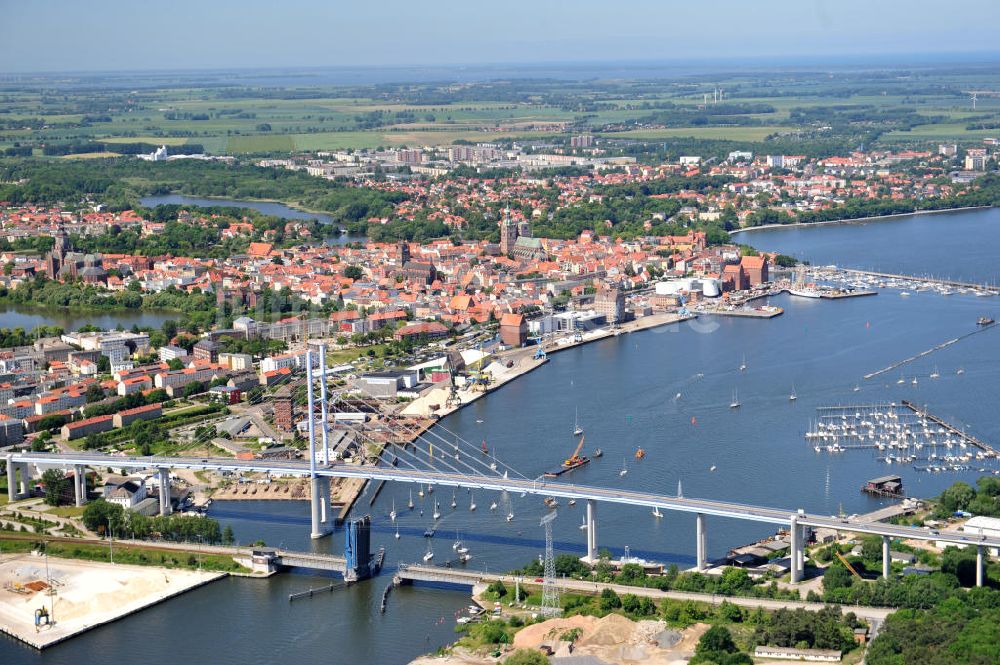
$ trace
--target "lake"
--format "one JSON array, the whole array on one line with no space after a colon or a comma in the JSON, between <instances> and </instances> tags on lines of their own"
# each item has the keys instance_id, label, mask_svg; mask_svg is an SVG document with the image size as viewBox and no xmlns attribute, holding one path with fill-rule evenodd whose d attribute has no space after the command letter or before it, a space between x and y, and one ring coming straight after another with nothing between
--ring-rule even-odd
<instances>
[{"instance_id":1,"label":"lake","mask_svg":"<svg viewBox=\"0 0 1000 665\"><path fill-rule=\"evenodd\" d=\"M281 217L287 219L306 220L315 219L326 224L333 224L333 218L326 213L309 212L297 209L278 202L225 199L226 198L205 198L174 194L143 197L140 202L143 206L152 207L160 205L179 205L209 207L227 207L250 208L266 215ZM345 244L349 242L365 242L367 238L344 233L326 240L330 244Z\"/></svg>"},{"instance_id":2,"label":"lake","mask_svg":"<svg viewBox=\"0 0 1000 665\"><path fill-rule=\"evenodd\" d=\"M180 319L180 312L149 310L118 310L110 311L94 310L90 312L83 309L68 309L9 304L0 304L0 328L22 328L29 331L39 325L58 326L67 331L74 331L87 324L94 325L106 330L120 327L129 329L134 325L159 329L165 321Z\"/></svg>"}]
</instances>

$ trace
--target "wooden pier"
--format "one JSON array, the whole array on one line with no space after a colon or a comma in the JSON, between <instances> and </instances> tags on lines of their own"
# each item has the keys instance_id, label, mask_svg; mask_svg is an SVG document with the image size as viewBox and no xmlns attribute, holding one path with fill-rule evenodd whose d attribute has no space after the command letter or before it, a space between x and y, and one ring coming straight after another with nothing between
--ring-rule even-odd
<instances>
[{"instance_id":1,"label":"wooden pier","mask_svg":"<svg viewBox=\"0 0 1000 665\"><path fill-rule=\"evenodd\" d=\"M959 437L967 443L981 450L992 457L1000 457L1000 451L976 437L956 428L952 425L941 418L917 406L911 402L906 400L901 400L901 404L912 411L920 417L935 423L940 427L944 428L951 434Z\"/></svg>"}]
</instances>

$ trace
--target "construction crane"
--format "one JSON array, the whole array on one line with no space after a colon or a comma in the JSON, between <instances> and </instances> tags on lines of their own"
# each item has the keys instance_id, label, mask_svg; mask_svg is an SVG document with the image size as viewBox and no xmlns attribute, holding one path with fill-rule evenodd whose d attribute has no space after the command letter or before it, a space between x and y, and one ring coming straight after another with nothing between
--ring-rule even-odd
<instances>
[{"instance_id":1,"label":"construction crane","mask_svg":"<svg viewBox=\"0 0 1000 665\"><path fill-rule=\"evenodd\" d=\"M834 552L837 557L849 571L852 575L858 579L863 579L862 577L843 555L836 549L834 549Z\"/></svg>"},{"instance_id":2,"label":"construction crane","mask_svg":"<svg viewBox=\"0 0 1000 665\"><path fill-rule=\"evenodd\" d=\"M571 467L579 464L584 460L579 455L582 449L586 435L583 435L572 455L564 461L564 466Z\"/></svg>"}]
</instances>

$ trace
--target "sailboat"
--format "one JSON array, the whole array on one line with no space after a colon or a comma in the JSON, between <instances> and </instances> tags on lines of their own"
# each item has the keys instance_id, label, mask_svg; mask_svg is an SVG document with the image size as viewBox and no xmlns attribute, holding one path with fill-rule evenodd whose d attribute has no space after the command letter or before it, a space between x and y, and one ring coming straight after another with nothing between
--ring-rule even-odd
<instances>
[{"instance_id":1,"label":"sailboat","mask_svg":"<svg viewBox=\"0 0 1000 665\"><path fill-rule=\"evenodd\" d=\"M424 556L423 557L423 561L428 561L432 559L434 555L431 545L430 541L428 541L428 549Z\"/></svg>"},{"instance_id":2,"label":"sailboat","mask_svg":"<svg viewBox=\"0 0 1000 665\"><path fill-rule=\"evenodd\" d=\"M506 517L506 521L509 522L510 522L513 520L514 516L513 512L509 512Z\"/></svg>"},{"instance_id":3,"label":"sailboat","mask_svg":"<svg viewBox=\"0 0 1000 665\"><path fill-rule=\"evenodd\" d=\"M398 525L397 523L396 528L395 535L395 539L400 539L400 535Z\"/></svg>"},{"instance_id":4,"label":"sailboat","mask_svg":"<svg viewBox=\"0 0 1000 665\"><path fill-rule=\"evenodd\" d=\"M729 407L733 409L738 408L742 405L741 404L738 398L738 390L734 389L732 402L730 403Z\"/></svg>"},{"instance_id":5,"label":"sailboat","mask_svg":"<svg viewBox=\"0 0 1000 665\"><path fill-rule=\"evenodd\" d=\"M497 509L498 505L496 501L493 501L490 506L490 510L493 511L494 511Z\"/></svg>"},{"instance_id":6,"label":"sailboat","mask_svg":"<svg viewBox=\"0 0 1000 665\"><path fill-rule=\"evenodd\" d=\"M937 366L935 366L933 371L929 376L929 378L934 379L940 378L940 373Z\"/></svg>"},{"instance_id":7,"label":"sailboat","mask_svg":"<svg viewBox=\"0 0 1000 665\"><path fill-rule=\"evenodd\" d=\"M414 503L412 499L412 489L410 489L409 492L408 508L411 510L414 508Z\"/></svg>"},{"instance_id":8,"label":"sailboat","mask_svg":"<svg viewBox=\"0 0 1000 665\"><path fill-rule=\"evenodd\" d=\"M440 511L439 510L439 505L437 501L435 501L435 508L432 517L435 521L436 520L440 519L441 515Z\"/></svg>"},{"instance_id":9,"label":"sailboat","mask_svg":"<svg viewBox=\"0 0 1000 665\"><path fill-rule=\"evenodd\" d=\"M743 372L746 371L747 367L746 358L744 353L742 360L740 367L739 365L739 371Z\"/></svg>"},{"instance_id":10,"label":"sailboat","mask_svg":"<svg viewBox=\"0 0 1000 665\"><path fill-rule=\"evenodd\" d=\"M576 410L575 424L574 431L574 435L579 436L583 434L584 430L580 426L578 420L578 407Z\"/></svg>"},{"instance_id":11,"label":"sailboat","mask_svg":"<svg viewBox=\"0 0 1000 665\"><path fill-rule=\"evenodd\" d=\"M389 515L391 520L391 521L395 522L397 515L397 514L394 503L394 497L392 503L392 508Z\"/></svg>"},{"instance_id":12,"label":"sailboat","mask_svg":"<svg viewBox=\"0 0 1000 665\"><path fill-rule=\"evenodd\" d=\"M433 485L429 484L427 486L427 492L428 494L432 494L433 492Z\"/></svg>"},{"instance_id":13,"label":"sailboat","mask_svg":"<svg viewBox=\"0 0 1000 665\"><path fill-rule=\"evenodd\" d=\"M663 514L659 511L658 507L654 507L653 512L652 510L652 515L657 518L662 518Z\"/></svg>"},{"instance_id":14,"label":"sailboat","mask_svg":"<svg viewBox=\"0 0 1000 665\"><path fill-rule=\"evenodd\" d=\"M424 497L424 492L423 485L421 484L418 491L418 497Z\"/></svg>"},{"instance_id":15,"label":"sailboat","mask_svg":"<svg viewBox=\"0 0 1000 665\"><path fill-rule=\"evenodd\" d=\"M682 485L682 481L678 478L677 493L677 497L679 498L683 497Z\"/></svg>"},{"instance_id":16,"label":"sailboat","mask_svg":"<svg viewBox=\"0 0 1000 665\"><path fill-rule=\"evenodd\" d=\"M481 450L482 454L487 455L489 454L489 449L487 445L485 438L482 442L481 446Z\"/></svg>"},{"instance_id":17,"label":"sailboat","mask_svg":"<svg viewBox=\"0 0 1000 665\"><path fill-rule=\"evenodd\" d=\"M582 518L582 522L580 526L580 530L587 530L587 525L586 518L584 515Z\"/></svg>"},{"instance_id":18,"label":"sailboat","mask_svg":"<svg viewBox=\"0 0 1000 665\"><path fill-rule=\"evenodd\" d=\"M626 462L627 458L623 458L623 465L619 473L620 476L625 476L628 472L627 465L626 467Z\"/></svg>"},{"instance_id":19,"label":"sailboat","mask_svg":"<svg viewBox=\"0 0 1000 665\"><path fill-rule=\"evenodd\" d=\"M961 367L956 370L956 374L959 375L960 375L964 374L965 370Z\"/></svg>"},{"instance_id":20,"label":"sailboat","mask_svg":"<svg viewBox=\"0 0 1000 665\"><path fill-rule=\"evenodd\" d=\"M451 508L454 509L457 507L457 501L455 491L453 491L453 499L451 503Z\"/></svg>"},{"instance_id":21,"label":"sailboat","mask_svg":"<svg viewBox=\"0 0 1000 665\"><path fill-rule=\"evenodd\" d=\"M859 392L861 389L859 384L856 384L854 388L853 389L854 392Z\"/></svg>"},{"instance_id":22,"label":"sailboat","mask_svg":"<svg viewBox=\"0 0 1000 665\"><path fill-rule=\"evenodd\" d=\"M797 400L797 395L795 389L794 384L793 382L791 392L789 395L789 401L793 401Z\"/></svg>"},{"instance_id":23,"label":"sailboat","mask_svg":"<svg viewBox=\"0 0 1000 665\"><path fill-rule=\"evenodd\" d=\"M896 383L899 384L903 384L905 383L905 379L904 376L901 375L899 379L898 379Z\"/></svg>"},{"instance_id":24,"label":"sailboat","mask_svg":"<svg viewBox=\"0 0 1000 665\"><path fill-rule=\"evenodd\" d=\"M915 375L911 381L912 385L917 385L918 383L917 377Z\"/></svg>"},{"instance_id":25,"label":"sailboat","mask_svg":"<svg viewBox=\"0 0 1000 665\"><path fill-rule=\"evenodd\" d=\"M474 498L475 497L470 494L470 503L469 510L471 511L475 511L477 506L476 505Z\"/></svg>"}]
</instances>

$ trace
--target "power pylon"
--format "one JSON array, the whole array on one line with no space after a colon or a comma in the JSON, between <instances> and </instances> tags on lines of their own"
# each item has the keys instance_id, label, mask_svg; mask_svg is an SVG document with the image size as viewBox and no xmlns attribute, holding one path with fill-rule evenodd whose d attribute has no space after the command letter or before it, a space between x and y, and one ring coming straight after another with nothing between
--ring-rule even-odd
<instances>
[{"instance_id":1,"label":"power pylon","mask_svg":"<svg viewBox=\"0 0 1000 665\"><path fill-rule=\"evenodd\" d=\"M545 551L541 614L545 616L558 616L561 612L559 593L556 583L552 529L552 524L558 512L552 511L542 518L540 524L545 527L546 546Z\"/></svg>"}]
</instances>

